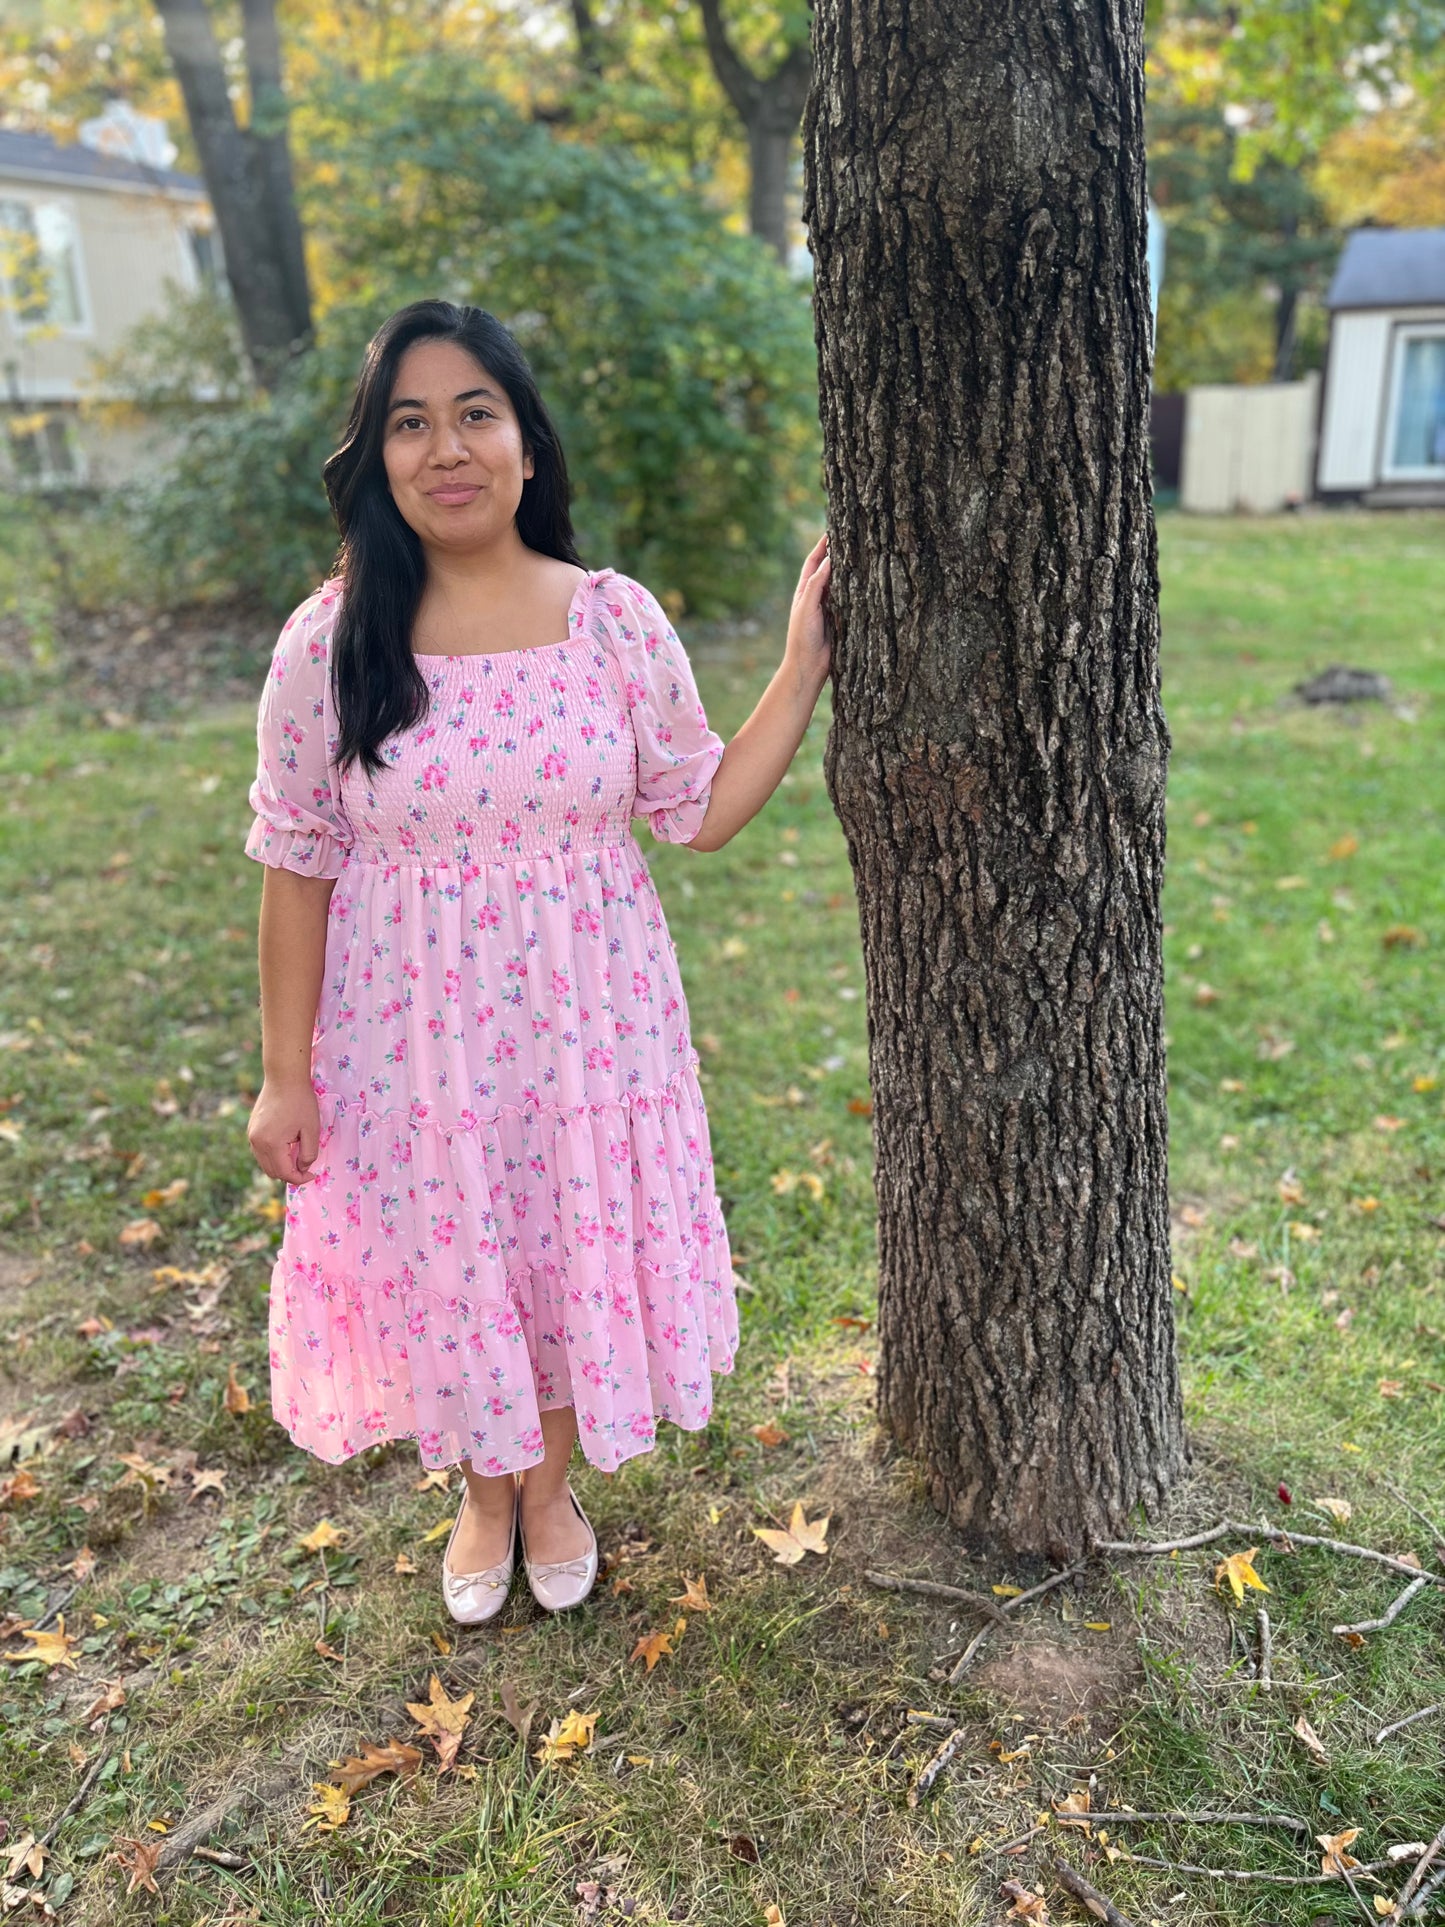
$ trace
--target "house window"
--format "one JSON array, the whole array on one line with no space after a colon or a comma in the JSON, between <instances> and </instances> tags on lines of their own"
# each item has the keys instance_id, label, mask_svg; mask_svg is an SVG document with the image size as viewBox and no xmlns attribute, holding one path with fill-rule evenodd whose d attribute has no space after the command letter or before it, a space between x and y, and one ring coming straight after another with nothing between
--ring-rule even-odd
<instances>
[{"instance_id":1,"label":"house window","mask_svg":"<svg viewBox=\"0 0 1445 1927\"><path fill-rule=\"evenodd\" d=\"M77 329L83 326L78 235L70 212L61 204L0 199L0 262L13 311L22 325Z\"/></svg>"},{"instance_id":2,"label":"house window","mask_svg":"<svg viewBox=\"0 0 1445 1927\"><path fill-rule=\"evenodd\" d=\"M1387 476L1404 478L1445 474L1445 329L1405 329L1397 336L1394 393L1389 424Z\"/></svg>"}]
</instances>

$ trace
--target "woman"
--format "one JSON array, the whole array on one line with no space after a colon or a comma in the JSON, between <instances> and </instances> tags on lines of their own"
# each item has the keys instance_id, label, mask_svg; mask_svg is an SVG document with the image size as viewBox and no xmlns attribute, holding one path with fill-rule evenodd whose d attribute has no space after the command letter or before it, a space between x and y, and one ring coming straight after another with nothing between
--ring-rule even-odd
<instances>
[{"instance_id":1,"label":"woman","mask_svg":"<svg viewBox=\"0 0 1445 1927\"><path fill-rule=\"evenodd\" d=\"M392 315L367 347L343 443L322 471L341 540L333 573L283 626L260 705L248 853L265 864L259 939L264 1080L248 1126L256 1162L289 1191L270 1299L272 1410L297 1444L333 1464L378 1441L415 1437L425 1467L461 1466L466 1491L442 1560L442 1593L455 1620L481 1624L505 1604L519 1535L532 1594L549 1611L580 1604L597 1577L597 1540L566 1479L574 1443L603 1472L652 1447L658 1418L699 1430L711 1416L711 1375L733 1370L739 1320L686 1004L664 914L629 818L646 815L655 839L717 851L764 806L793 758L829 671L826 534L804 562L781 665L747 723L727 746L708 726L684 649L652 593L615 569L584 570L571 532L565 459L525 358L510 332L485 310L423 300Z\"/></svg>"}]
</instances>

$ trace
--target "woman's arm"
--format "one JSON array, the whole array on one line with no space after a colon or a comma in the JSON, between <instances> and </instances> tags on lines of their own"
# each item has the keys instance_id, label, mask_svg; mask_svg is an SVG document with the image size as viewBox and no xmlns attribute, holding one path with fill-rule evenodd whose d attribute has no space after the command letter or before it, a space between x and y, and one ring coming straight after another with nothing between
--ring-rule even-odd
<instances>
[{"instance_id":1,"label":"woman's arm","mask_svg":"<svg viewBox=\"0 0 1445 1927\"><path fill-rule=\"evenodd\" d=\"M723 846L764 807L791 764L831 671L832 623L826 595L830 569L826 533L804 561L791 612L784 658L750 717L727 744L711 778L708 806L702 824L686 847L710 852Z\"/></svg>"},{"instance_id":2,"label":"woman's arm","mask_svg":"<svg viewBox=\"0 0 1445 1927\"><path fill-rule=\"evenodd\" d=\"M789 652L781 663L749 718L729 741L712 777L707 810L700 829L685 847L702 851L719 850L763 808L789 768L809 724L829 671L806 666Z\"/></svg>"},{"instance_id":3,"label":"woman's arm","mask_svg":"<svg viewBox=\"0 0 1445 1927\"><path fill-rule=\"evenodd\" d=\"M294 1184L309 1182L319 1143L319 1112L311 1078L311 1047L324 973L328 912L336 879L304 875L282 868L268 867L264 873L258 944L262 1041L263 1083L251 1115L247 1133L255 1159L267 1175Z\"/></svg>"}]
</instances>

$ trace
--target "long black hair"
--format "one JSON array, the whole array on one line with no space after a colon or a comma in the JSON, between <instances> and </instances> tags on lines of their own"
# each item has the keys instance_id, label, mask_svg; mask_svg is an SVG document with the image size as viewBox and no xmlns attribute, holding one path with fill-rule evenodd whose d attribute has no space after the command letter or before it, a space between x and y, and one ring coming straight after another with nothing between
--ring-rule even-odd
<instances>
[{"instance_id":1,"label":"long black hair","mask_svg":"<svg viewBox=\"0 0 1445 1927\"><path fill-rule=\"evenodd\" d=\"M342 769L359 757L368 776L384 765L380 747L391 734L419 722L428 707L428 688L412 650L412 629L427 578L423 546L391 497L384 464L383 442L389 402L401 356L418 339L443 339L460 344L505 390L519 421L525 454L533 456L534 472L524 483L514 523L526 547L581 566L568 509L570 492L563 449L524 353L512 333L490 311L429 298L395 311L378 329L366 348L342 443L323 465L323 480L341 539L331 573L344 577L344 595L331 642L331 682L339 723L337 762Z\"/></svg>"}]
</instances>

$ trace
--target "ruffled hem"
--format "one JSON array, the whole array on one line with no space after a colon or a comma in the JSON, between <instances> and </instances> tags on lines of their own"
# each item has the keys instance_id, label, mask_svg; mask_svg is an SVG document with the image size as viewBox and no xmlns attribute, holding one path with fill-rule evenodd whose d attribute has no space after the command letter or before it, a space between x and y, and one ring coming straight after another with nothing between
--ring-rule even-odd
<instances>
[{"instance_id":1,"label":"ruffled hem","mask_svg":"<svg viewBox=\"0 0 1445 1927\"><path fill-rule=\"evenodd\" d=\"M335 1465L380 1442L415 1439L423 1465L437 1468L465 1461L485 1477L526 1469L546 1456L539 1415L558 1406L575 1406L584 1458L604 1473L654 1446L659 1420L701 1430L712 1417L712 1379L735 1370L739 1320L729 1267L708 1278L698 1259L691 1277L651 1279L643 1270L626 1276L605 1293L582 1291L542 1265L515 1279L512 1295L501 1309L411 1307L393 1318L378 1315L374 1300L360 1317L339 1292L330 1315L318 1329L312 1298L289 1291L283 1261L273 1271L270 1308L272 1411L294 1444Z\"/></svg>"},{"instance_id":2,"label":"ruffled hem","mask_svg":"<svg viewBox=\"0 0 1445 1927\"><path fill-rule=\"evenodd\" d=\"M349 846L328 831L279 826L264 816L256 813L244 845L245 854L267 866L334 880L341 876Z\"/></svg>"}]
</instances>

